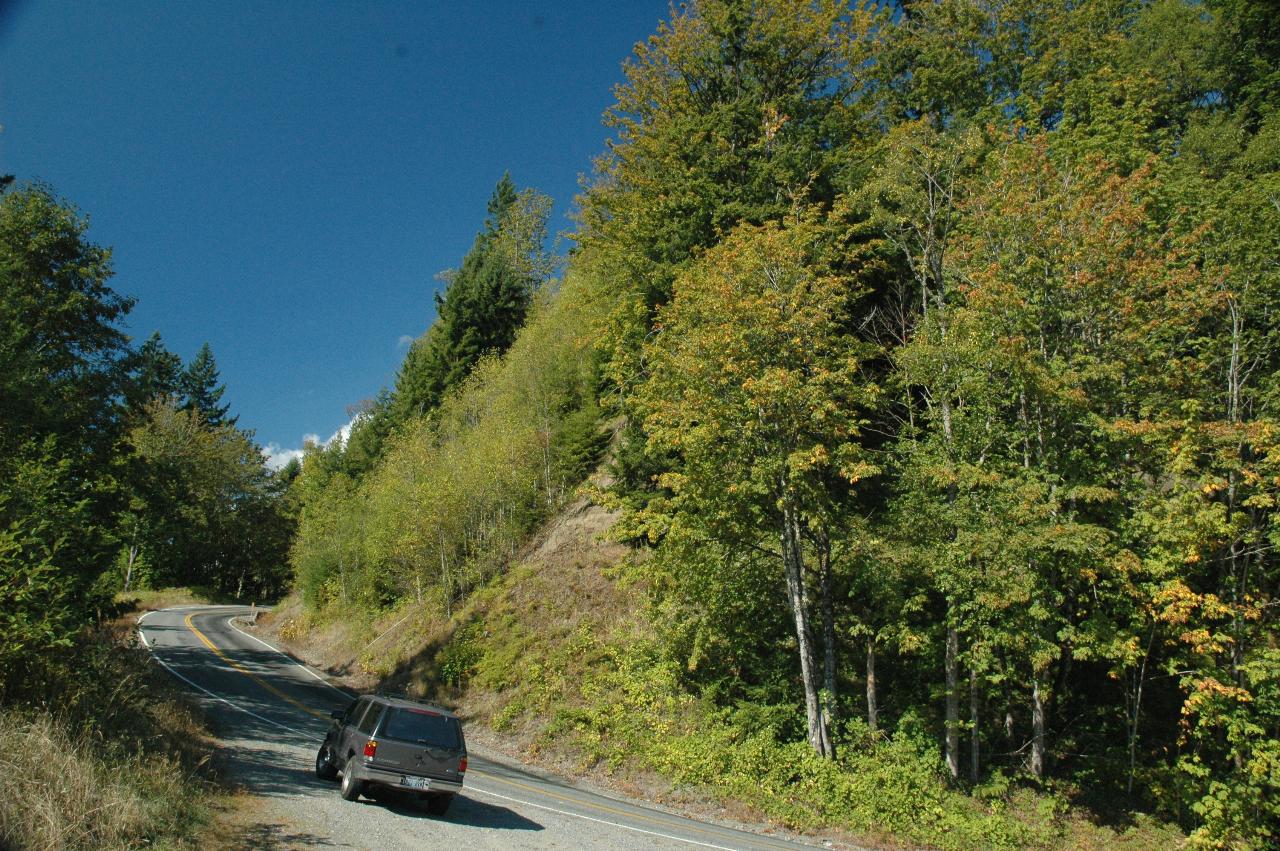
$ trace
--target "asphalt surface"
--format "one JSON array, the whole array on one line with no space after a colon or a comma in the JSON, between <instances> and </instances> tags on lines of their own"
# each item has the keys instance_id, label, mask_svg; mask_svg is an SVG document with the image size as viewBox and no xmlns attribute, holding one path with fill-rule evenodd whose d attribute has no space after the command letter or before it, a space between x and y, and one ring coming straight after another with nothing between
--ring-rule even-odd
<instances>
[{"instance_id":1,"label":"asphalt surface","mask_svg":"<svg viewBox=\"0 0 1280 851\"><path fill-rule=\"evenodd\" d=\"M139 620L140 637L156 659L203 703L226 749L231 777L263 800L268 829L261 838L266 846L389 849L421 849L426 843L465 848L768 849L813 847L689 819L598 793L471 751L464 789L444 817L431 817L410 802L360 800L348 803L339 797L336 782L320 781L314 774L314 757L328 727L330 711L347 706L352 695L239 627L233 622L250 611L244 606L177 607L148 613Z\"/></svg>"}]
</instances>

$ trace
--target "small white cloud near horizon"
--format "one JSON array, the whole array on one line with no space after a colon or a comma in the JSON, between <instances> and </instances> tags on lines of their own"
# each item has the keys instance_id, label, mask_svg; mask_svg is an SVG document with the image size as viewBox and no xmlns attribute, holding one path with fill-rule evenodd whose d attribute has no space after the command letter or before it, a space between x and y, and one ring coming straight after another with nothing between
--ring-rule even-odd
<instances>
[{"instance_id":1,"label":"small white cloud near horizon","mask_svg":"<svg viewBox=\"0 0 1280 851\"><path fill-rule=\"evenodd\" d=\"M294 459L301 460L303 453L303 449L286 449L275 443L270 443L261 449L262 454L265 460L265 466L272 471L277 471L283 468Z\"/></svg>"},{"instance_id":2,"label":"small white cloud near horizon","mask_svg":"<svg viewBox=\"0 0 1280 851\"><path fill-rule=\"evenodd\" d=\"M397 348L402 349L406 349L412 345L417 338L412 335L405 334L399 337L397 343Z\"/></svg>"},{"instance_id":3,"label":"small white cloud near horizon","mask_svg":"<svg viewBox=\"0 0 1280 851\"><path fill-rule=\"evenodd\" d=\"M318 434L312 433L303 434L302 443L303 448L285 448L274 442L268 444L261 449L267 468L277 472L294 459L301 460L304 455L305 447L310 444L318 445L326 448L338 441L340 445L345 445L355 422L361 414L358 414L341 427L326 440L321 441Z\"/></svg>"}]
</instances>

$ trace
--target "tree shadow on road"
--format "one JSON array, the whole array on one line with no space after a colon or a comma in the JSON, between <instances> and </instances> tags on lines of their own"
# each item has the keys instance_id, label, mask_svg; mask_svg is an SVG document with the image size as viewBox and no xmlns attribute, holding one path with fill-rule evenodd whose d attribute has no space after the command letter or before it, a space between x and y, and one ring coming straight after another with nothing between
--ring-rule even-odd
<instances>
[{"instance_id":1,"label":"tree shadow on road","mask_svg":"<svg viewBox=\"0 0 1280 851\"><path fill-rule=\"evenodd\" d=\"M292 831L286 825L277 823L261 823L252 826L233 840L231 844L224 846L230 851L280 851L286 849L321 847L338 847L334 842L325 837L307 832Z\"/></svg>"},{"instance_id":2,"label":"tree shadow on road","mask_svg":"<svg viewBox=\"0 0 1280 851\"><path fill-rule=\"evenodd\" d=\"M284 748L253 747L241 740L220 749L218 762L223 774L233 785L240 786L259 795L273 797L323 793L332 789L336 795L337 783L317 779L308 757Z\"/></svg>"}]
</instances>

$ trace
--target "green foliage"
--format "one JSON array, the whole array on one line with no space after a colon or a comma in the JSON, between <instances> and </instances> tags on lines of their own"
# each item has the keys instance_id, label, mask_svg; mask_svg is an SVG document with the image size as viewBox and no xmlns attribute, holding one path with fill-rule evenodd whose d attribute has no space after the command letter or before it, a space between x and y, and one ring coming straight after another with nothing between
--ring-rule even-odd
<instances>
[{"instance_id":1,"label":"green foliage","mask_svg":"<svg viewBox=\"0 0 1280 851\"><path fill-rule=\"evenodd\" d=\"M245 594L273 596L282 590L286 554L292 529L281 485L267 472L260 450L231 423L209 424L198 411L178 406L176 399L161 397L146 403L128 437L133 467L134 509L123 534L126 560L141 558L152 567L151 582L163 585L200 584L239 597Z\"/></svg>"},{"instance_id":2,"label":"green foliage","mask_svg":"<svg viewBox=\"0 0 1280 851\"><path fill-rule=\"evenodd\" d=\"M183 366L180 357L166 349L158 330L150 336L138 350L133 360L130 379L126 393L130 407L138 411L148 402L158 397L176 396L182 391Z\"/></svg>"},{"instance_id":3,"label":"green foliage","mask_svg":"<svg viewBox=\"0 0 1280 851\"><path fill-rule=\"evenodd\" d=\"M1221 90L1228 103L1237 106L1237 111L1248 125L1269 117L1280 104L1280 34L1274 8L1265 0L1214 0L1206 5L1214 11L1217 24L1213 46L1216 61L1225 71L1225 83Z\"/></svg>"},{"instance_id":4,"label":"green foliage","mask_svg":"<svg viewBox=\"0 0 1280 851\"><path fill-rule=\"evenodd\" d=\"M110 251L86 241L87 220L44 186L11 187L0 183L0 468L0 703L8 703L49 660L64 652L82 628L102 615L111 592L154 580L199 581L221 590L280 590L283 555L291 530L282 487L268 478L259 449L226 416L212 355L206 346L186 370L155 333L134 353L119 325L134 303L110 289ZM179 410L174 393L186 393L189 410Z\"/></svg>"},{"instance_id":5,"label":"green foliage","mask_svg":"<svg viewBox=\"0 0 1280 851\"><path fill-rule=\"evenodd\" d=\"M85 240L88 223L74 208L56 198L47 187L34 185L0 194L0 396L6 401L0 411L0 446L6 453L29 438L53 434L68 435L81 433L87 449L105 453L112 437L111 424L116 413L115 397L121 388L127 339L116 324L126 316L134 302L117 294L106 284L112 275L110 251Z\"/></svg>"},{"instance_id":6,"label":"green foliage","mask_svg":"<svg viewBox=\"0 0 1280 851\"><path fill-rule=\"evenodd\" d=\"M558 483L559 488L566 492L576 483L584 481L598 466L610 439L610 433L601 427L602 413L593 396L587 396L581 408L566 413L557 424L550 439L552 448L550 463L551 478Z\"/></svg>"},{"instance_id":7,"label":"green foliage","mask_svg":"<svg viewBox=\"0 0 1280 851\"><path fill-rule=\"evenodd\" d=\"M462 686L473 673L481 657L476 641L482 628L480 623L471 623L457 629L446 646L437 656L442 682L455 688Z\"/></svg>"},{"instance_id":8,"label":"green foliage","mask_svg":"<svg viewBox=\"0 0 1280 851\"><path fill-rule=\"evenodd\" d=\"M494 724L509 728L549 716L543 736L571 740L585 762L632 763L742 799L796 826L837 825L943 847L1012 847L1075 842L1065 800L1086 802L1100 818L1170 818L1176 826L1087 835L1079 844L1190 840L1205 847L1268 847L1280 833L1280 661L1276 656L1280 478L1280 266L1280 129L1273 10L1255 0L1108 0L865 4L711 0L680 8L630 59L607 120L616 134L583 198L581 237L560 293L540 296L520 333L508 284L525 274L538 205L504 233L499 209L516 209L514 187L499 185L489 222L440 305L441 319L409 355L393 401L372 408L352 449L312 450L299 482L304 523L293 561L308 604L453 606L498 575L535 524L562 503L600 456L612 417L611 486L592 491L621 513L614 535L645 553L619 576L643 590L651 632L626 633L586 619L540 629L507 610L467 626L441 656L449 682L504 693Z\"/></svg>"},{"instance_id":9,"label":"green foliage","mask_svg":"<svg viewBox=\"0 0 1280 851\"><path fill-rule=\"evenodd\" d=\"M683 314L681 289L747 277L726 258L751 256L738 223L795 219L820 224L819 250L797 260L798 276L844 275L849 301L829 307L807 292L804 303L834 323L796 336L816 358L834 341L866 356L865 384L884 386L886 403L848 435L851 453L885 474L870 486L838 488L815 467L802 594L850 593L824 618L837 636L839 690L872 685L848 652L862 643L886 664L898 730L909 716L944 743L951 773L959 780L961 742L975 753L971 781L997 770L1111 786L1128 804L1182 817L1199 841L1256 845L1274 833L1272 744L1279 735L1271 704L1274 559L1275 327L1276 139L1269 116L1276 85L1257 3L973 3L906 4L891 20L819 5L707 3L681 11L636 53L612 116L620 132L586 201L583 263L602 272L623 295L602 342L613 410L625 415L612 503L624 511L618 537L655 548L643 571L680 682L719 704L788 692L781 655L796 651L767 612L769 548L788 500L737 470L768 480L773 468L750 453L740 465L732 452L754 444L753 419L724 417L741 397L768 434L786 434L788 417L752 395L772 374L768 359L744 367L735 335L784 360L789 347L763 330L764 304L747 309L724 287ZM782 133L827 109L844 135L808 150L823 159L808 193L765 179L773 128L754 86L772 78L775 98L790 97ZM836 41L802 83L768 76L804 50L781 47L807 26L814 48ZM821 401L852 418L861 405L822 387L803 422L822 428Z\"/></svg>"},{"instance_id":10,"label":"green foliage","mask_svg":"<svg viewBox=\"0 0 1280 851\"><path fill-rule=\"evenodd\" d=\"M291 558L306 604L315 611L335 603L375 609L409 597L421 603L439 598L447 610L507 563L532 525L567 498L593 464L608 436L601 434L594 398L596 367L589 341L602 306L593 281L571 277L557 293L540 296L521 335L503 357L479 360L466 380L428 417L408 422L388 439L382 460L358 482L342 471L342 447L309 448L297 488L301 505L299 534Z\"/></svg>"},{"instance_id":11,"label":"green foliage","mask_svg":"<svg viewBox=\"0 0 1280 851\"><path fill-rule=\"evenodd\" d=\"M0 699L13 687L33 659L67 643L78 628L90 620L101 600L94 583L110 559L109 533L119 494L110 452L118 430L117 395L123 383L127 340L116 325L133 305L106 286L111 275L110 252L85 240L86 220L42 186L29 186L0 194L0 400L0 593L4 622L0 637Z\"/></svg>"},{"instance_id":12,"label":"green foliage","mask_svg":"<svg viewBox=\"0 0 1280 851\"><path fill-rule=\"evenodd\" d=\"M6 483L0 498L0 629L0 697L22 680L43 653L69 645L74 634L86 619L86 609L96 602L91 595L93 556L103 542L94 539L90 495L77 480L70 459L58 457L58 445L50 438L40 445L28 445L5 465Z\"/></svg>"},{"instance_id":13,"label":"green foliage","mask_svg":"<svg viewBox=\"0 0 1280 851\"><path fill-rule=\"evenodd\" d=\"M1056 806L1042 814L1029 794L1013 790L977 803L947 788L929 736L912 735L910 725L888 740L869 736L864 727L847 738L860 743L835 761L821 759L803 742L787 741L778 725L743 725L747 710L727 712L687 694L678 668L652 636L636 632L631 622L584 620L572 631L527 633L530 624L500 608L472 626L471 648L480 649L473 684L499 691L502 707L489 721L501 730L523 719L538 725L540 741L568 744L586 765L633 766L660 772L676 785L751 804L772 820L800 829L837 826L866 835L888 835L938 848L1010 848L1053 845L1063 836ZM755 718L794 716L794 705L755 706ZM522 576L512 575L503 580L508 589L522 587Z\"/></svg>"},{"instance_id":14,"label":"green foliage","mask_svg":"<svg viewBox=\"0 0 1280 851\"><path fill-rule=\"evenodd\" d=\"M450 389L459 386L479 360L486 355L501 354L510 347L531 306L534 295L551 272L542 250L551 200L529 189L519 193L508 175L503 174L488 205L488 218L458 270L443 275L447 285L443 296L436 294L436 319L428 331L412 345L398 375L392 405L400 422L438 407Z\"/></svg>"}]
</instances>

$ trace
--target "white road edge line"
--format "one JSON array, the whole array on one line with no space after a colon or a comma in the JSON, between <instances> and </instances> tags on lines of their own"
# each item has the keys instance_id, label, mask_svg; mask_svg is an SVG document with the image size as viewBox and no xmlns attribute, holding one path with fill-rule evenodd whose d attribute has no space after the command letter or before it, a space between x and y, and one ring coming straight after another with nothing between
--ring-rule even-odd
<instances>
[{"instance_id":1,"label":"white road edge line","mask_svg":"<svg viewBox=\"0 0 1280 851\"><path fill-rule=\"evenodd\" d=\"M247 638L287 659L293 664L301 668L308 674L328 687L349 699L353 698L352 694L330 683L327 679L293 657L277 648L238 627L233 621L241 615L233 615L225 621L231 628Z\"/></svg>"},{"instance_id":2,"label":"white road edge line","mask_svg":"<svg viewBox=\"0 0 1280 851\"><path fill-rule=\"evenodd\" d=\"M475 792L494 797L514 803L558 814L566 817L577 818L605 825L678 842L725 851L738 851L731 846L723 846L636 827L554 808L548 806L537 804L472 786L464 787L464 792Z\"/></svg>"}]
</instances>

